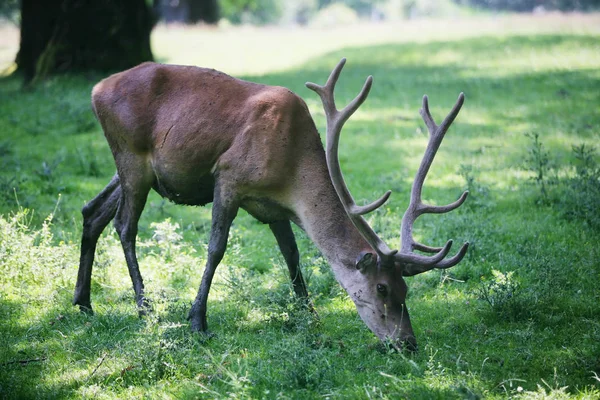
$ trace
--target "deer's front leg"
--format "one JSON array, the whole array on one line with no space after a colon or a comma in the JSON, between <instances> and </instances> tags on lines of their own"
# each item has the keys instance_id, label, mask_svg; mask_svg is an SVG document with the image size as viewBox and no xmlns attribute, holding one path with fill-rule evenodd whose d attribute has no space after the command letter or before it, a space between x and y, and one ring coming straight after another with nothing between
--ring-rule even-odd
<instances>
[{"instance_id":1,"label":"deer's front leg","mask_svg":"<svg viewBox=\"0 0 600 400\"><path fill-rule=\"evenodd\" d=\"M215 189L212 212L212 220L208 251L206 264L199 291L190 311L188 318L191 322L191 331L206 332L208 327L206 319L207 303L208 296L213 277L217 267L224 255L227 245L228 236L231 224L237 214L238 206L231 195L221 188L216 184Z\"/></svg>"}]
</instances>

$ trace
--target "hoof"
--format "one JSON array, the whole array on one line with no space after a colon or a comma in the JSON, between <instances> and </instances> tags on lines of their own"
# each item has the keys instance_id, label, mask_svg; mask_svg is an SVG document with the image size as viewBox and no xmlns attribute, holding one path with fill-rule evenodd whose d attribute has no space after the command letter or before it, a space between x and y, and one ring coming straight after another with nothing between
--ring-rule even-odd
<instances>
[{"instance_id":1,"label":"hoof","mask_svg":"<svg viewBox=\"0 0 600 400\"><path fill-rule=\"evenodd\" d=\"M418 348L416 340L417 339L413 336L409 336L400 340L398 344L400 348L403 352L411 353L415 353L418 352Z\"/></svg>"},{"instance_id":2,"label":"hoof","mask_svg":"<svg viewBox=\"0 0 600 400\"><path fill-rule=\"evenodd\" d=\"M201 344L203 344L216 337L218 335L208 330L204 330L206 331L192 331L194 336L196 336Z\"/></svg>"},{"instance_id":3,"label":"hoof","mask_svg":"<svg viewBox=\"0 0 600 400\"><path fill-rule=\"evenodd\" d=\"M94 315L94 312L91 306L92 305L87 305L75 304L79 306L79 309L81 313L88 315Z\"/></svg>"},{"instance_id":4,"label":"hoof","mask_svg":"<svg viewBox=\"0 0 600 400\"><path fill-rule=\"evenodd\" d=\"M147 299L143 299L139 304L138 302L138 316L141 318L147 316L153 312L153 308L152 307Z\"/></svg>"},{"instance_id":5,"label":"hoof","mask_svg":"<svg viewBox=\"0 0 600 400\"><path fill-rule=\"evenodd\" d=\"M416 341L416 339L412 336L406 338L393 340L387 338L381 341L377 347L380 352L385 353L393 352L394 353L413 354L418 353L418 347Z\"/></svg>"},{"instance_id":6,"label":"hoof","mask_svg":"<svg viewBox=\"0 0 600 400\"><path fill-rule=\"evenodd\" d=\"M414 354L418 352L418 347L416 341L414 337L410 337L406 339L401 339L394 343L389 343L388 346L394 348L397 352L401 353L410 354Z\"/></svg>"},{"instance_id":7,"label":"hoof","mask_svg":"<svg viewBox=\"0 0 600 400\"><path fill-rule=\"evenodd\" d=\"M187 318L190 322L192 332L196 332L203 333L208 332L208 327L206 317L206 310L201 307L195 302L192 306L190 310Z\"/></svg>"},{"instance_id":8,"label":"hoof","mask_svg":"<svg viewBox=\"0 0 600 400\"><path fill-rule=\"evenodd\" d=\"M208 339L216 337L217 335L211 331L207 330L203 331L194 331L203 338Z\"/></svg>"},{"instance_id":9,"label":"hoof","mask_svg":"<svg viewBox=\"0 0 600 400\"><path fill-rule=\"evenodd\" d=\"M188 318L189 321L190 319L191 326L190 324L191 330L192 332L196 332L202 334L209 334L209 331L207 325L206 320L201 318Z\"/></svg>"}]
</instances>

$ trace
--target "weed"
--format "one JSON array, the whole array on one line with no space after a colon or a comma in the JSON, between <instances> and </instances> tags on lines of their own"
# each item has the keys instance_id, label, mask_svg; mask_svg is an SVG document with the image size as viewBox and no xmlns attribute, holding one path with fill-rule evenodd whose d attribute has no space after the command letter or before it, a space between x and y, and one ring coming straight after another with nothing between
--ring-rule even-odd
<instances>
[{"instance_id":1,"label":"weed","mask_svg":"<svg viewBox=\"0 0 600 400\"><path fill-rule=\"evenodd\" d=\"M252 384L247 374L245 363L243 362L244 358L236 358L234 362L229 361L230 354L226 353L219 358L213 355L210 351L205 351L214 370L216 379L221 382L224 388L224 393L220 394L209 389L201 384L202 392L218 398L239 399L250 398L250 391Z\"/></svg>"},{"instance_id":2,"label":"weed","mask_svg":"<svg viewBox=\"0 0 600 400\"><path fill-rule=\"evenodd\" d=\"M24 178L19 178L15 175L11 176L0 176L0 204L4 204L11 207L18 207L19 203L17 195L20 191L20 184L26 181Z\"/></svg>"},{"instance_id":3,"label":"weed","mask_svg":"<svg viewBox=\"0 0 600 400\"><path fill-rule=\"evenodd\" d=\"M6 158L14 153L13 147L12 147L11 143L5 140L1 141L0 142L0 159L4 160Z\"/></svg>"},{"instance_id":4,"label":"weed","mask_svg":"<svg viewBox=\"0 0 600 400\"><path fill-rule=\"evenodd\" d=\"M89 149L83 150L79 146L76 150L77 157L77 161L80 167L80 174L84 176L98 177L102 176L99 159L95 152Z\"/></svg>"},{"instance_id":5,"label":"weed","mask_svg":"<svg viewBox=\"0 0 600 400\"><path fill-rule=\"evenodd\" d=\"M275 345L272 354L280 354L282 362L280 366L282 375L282 381L278 384L281 389L289 388L302 389L306 389L319 392L319 388L329 386L330 383L334 376L331 364L327 356L329 352L328 348L320 347L315 348L309 346L303 341L288 341L280 345Z\"/></svg>"},{"instance_id":6,"label":"weed","mask_svg":"<svg viewBox=\"0 0 600 400\"><path fill-rule=\"evenodd\" d=\"M593 229L600 230L600 215L597 211L600 207L600 165L596 160L597 156L595 147L584 144L572 146L573 164L574 173L560 177L556 174L557 170L569 170L566 166L557 165L551 166L549 152L545 150L544 146L537 133L526 135L533 140L526 161L527 168L536 174L533 178L540 189L541 196L537 203L555 206L566 219L581 221ZM551 172L555 175L552 179L548 178ZM553 191L549 191L552 185Z\"/></svg>"},{"instance_id":7,"label":"weed","mask_svg":"<svg viewBox=\"0 0 600 400\"><path fill-rule=\"evenodd\" d=\"M577 220L582 221L593 229L600 230L600 193L600 164L596 161L597 155L595 147L583 144L571 147L575 160L575 175L565 179L561 182L561 189L558 204L563 216L571 220Z\"/></svg>"},{"instance_id":8,"label":"weed","mask_svg":"<svg viewBox=\"0 0 600 400\"><path fill-rule=\"evenodd\" d=\"M39 168L34 171L35 174L38 179L39 185L38 190L44 194L56 195L65 190L65 186L61 182L61 177L57 170L59 166L64 160L63 154L59 154L50 161L44 160Z\"/></svg>"},{"instance_id":9,"label":"weed","mask_svg":"<svg viewBox=\"0 0 600 400\"><path fill-rule=\"evenodd\" d=\"M483 279L479 287L476 291L478 299L483 300L490 308L495 313L502 319L515 320L527 316L526 300L520 283L514 276L514 271L503 273L495 269L491 271L493 276L488 279Z\"/></svg>"},{"instance_id":10,"label":"weed","mask_svg":"<svg viewBox=\"0 0 600 400\"><path fill-rule=\"evenodd\" d=\"M490 192L489 188L481 184L478 179L480 172L471 165L461 164L457 173L466 181L466 188L469 192L469 200L464 204L469 208L489 207L493 205L490 201Z\"/></svg>"},{"instance_id":11,"label":"weed","mask_svg":"<svg viewBox=\"0 0 600 400\"><path fill-rule=\"evenodd\" d=\"M548 190L549 180L549 174L551 166L548 152L541 141L539 135L536 131L535 133L527 133L526 135L531 141L530 146L528 149L528 155L525 161L525 168L535 175L531 178L540 189L540 198L537 202L541 204L547 204L549 200Z\"/></svg>"},{"instance_id":12,"label":"weed","mask_svg":"<svg viewBox=\"0 0 600 400\"><path fill-rule=\"evenodd\" d=\"M67 120L72 124L73 124L72 133L76 134L80 134L91 131L97 125L92 112L88 104L62 102L56 105L62 117Z\"/></svg>"},{"instance_id":13,"label":"weed","mask_svg":"<svg viewBox=\"0 0 600 400\"><path fill-rule=\"evenodd\" d=\"M182 235L176 231L179 229L179 224L175 223L173 224L169 218L168 218L162 222L152 222L149 226L155 230L151 238L157 245L160 250L160 256L167 262L171 261L173 256L181 247Z\"/></svg>"}]
</instances>

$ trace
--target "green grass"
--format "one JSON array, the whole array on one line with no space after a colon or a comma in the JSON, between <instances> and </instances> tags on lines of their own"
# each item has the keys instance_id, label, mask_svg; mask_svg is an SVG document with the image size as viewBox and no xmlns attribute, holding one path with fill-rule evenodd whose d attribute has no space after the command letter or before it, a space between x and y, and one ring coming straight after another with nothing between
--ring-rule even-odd
<instances>
[{"instance_id":1,"label":"green grass","mask_svg":"<svg viewBox=\"0 0 600 400\"><path fill-rule=\"evenodd\" d=\"M573 174L571 145L596 145L600 136L600 35L570 33L499 34L387 44L342 48L279 72L244 78L288 87L306 100L321 131L325 121L318 97L303 86L306 81L322 83L341 56L349 58L336 91L339 105L353 98L369 73L376 79L369 99L346 126L340 147L341 166L356 199L373 199L390 188L394 193L388 205L368 218L390 245L397 244L402 213L407 204L410 185L427 140L418 112L424 92L429 95L432 114L439 121L449 110L461 90L466 93L466 102L440 150L424 189L424 198L439 205L453 200L468 186L472 193L466 205L452 214L423 217L416 228L417 239L437 245L449 238L473 243L464 261L449 271L428 273L408 279L410 312L421 350L415 354L388 352L361 322L354 307L311 242L298 231L302 265L320 318L316 319L297 304L288 281L286 267L268 228L242 212L233 225L227 255L219 268L209 300L209 325L216 336L208 340L190 332L186 316L201 279L210 219L210 208L186 208L167 203L153 193L142 217L139 244L141 270L156 312L144 319L137 318L129 276L114 229L107 229L99 244L91 289L96 315L82 315L71 304L78 260L81 207L108 182L115 169L112 157L89 106L89 92L99 75L54 78L27 92L16 77L0 80L0 398L423 398L598 398L600 394L600 262L600 231L578 219L565 219L557 201L542 202L527 162L532 142L526 133L538 133L558 177ZM550 185L552 198L561 196L557 186Z\"/></svg>"}]
</instances>

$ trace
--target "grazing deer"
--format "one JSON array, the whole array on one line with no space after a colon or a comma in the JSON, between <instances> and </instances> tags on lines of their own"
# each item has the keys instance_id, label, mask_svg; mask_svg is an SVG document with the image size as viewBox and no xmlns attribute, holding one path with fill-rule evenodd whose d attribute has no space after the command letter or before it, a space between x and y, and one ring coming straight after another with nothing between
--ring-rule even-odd
<instances>
[{"instance_id":1,"label":"grazing deer","mask_svg":"<svg viewBox=\"0 0 600 400\"><path fill-rule=\"evenodd\" d=\"M453 242L449 240L443 248L434 248L415 242L412 233L414 219L425 213L444 213L459 207L467 197L467 191L455 202L444 207L422 204L421 193L423 183L445 133L457 115L464 101L462 92L453 109L439 127L429 113L427 97L423 98L422 116L430 132L430 139L411 191L410 204L402 220L400 250L391 250L373 231L362 216L384 204L391 192L369 205L357 207L344 182L338 159L338 141L343 124L366 99L373 79L368 78L359 95L341 112L335 108L334 88L344 64L343 58L333 71L325 86L307 83L322 99L327 119L326 152L306 104L288 89L242 81L211 69L146 63L103 80L93 88L92 105L114 156L117 173L103 190L83 208L83 228L80 263L73 302L84 311L91 312L90 285L95 249L100 234L113 218L121 241L140 313L148 309L135 249L138 222L151 188L177 204L202 205L212 202L212 220L206 265L199 290L188 317L193 331L207 332L207 300L214 273L225 252L230 227L240 206L261 222L269 224L287 265L295 293L306 300L308 292L299 267L299 255L290 220L302 228L326 257L337 279L354 302L363 321L382 340L392 339L413 349L416 343L405 302L407 286L403 278L438 268L449 268L460 262L467 250L468 242L452 258L445 258ZM434 254L430 256L415 254L415 250Z\"/></svg>"}]
</instances>

